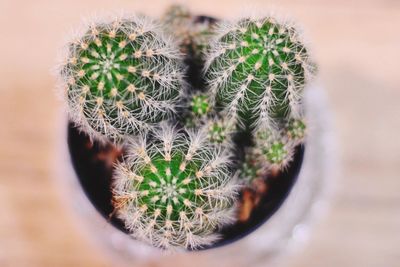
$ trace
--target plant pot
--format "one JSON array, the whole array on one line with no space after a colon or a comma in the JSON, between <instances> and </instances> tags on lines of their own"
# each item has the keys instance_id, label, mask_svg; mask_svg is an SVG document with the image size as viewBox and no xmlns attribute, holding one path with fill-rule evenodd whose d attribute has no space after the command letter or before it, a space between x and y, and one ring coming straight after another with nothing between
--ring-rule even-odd
<instances>
[{"instance_id":1,"label":"plant pot","mask_svg":"<svg viewBox=\"0 0 400 267\"><path fill-rule=\"evenodd\" d=\"M77 132L68 122L64 115L61 121L61 127L63 131L60 135L60 156L57 168L66 201L70 203L77 212L79 225L83 226L84 232L116 261L129 266L137 264L157 264L168 266L231 266L251 266L264 265L271 262L281 252L286 250L298 241L299 236L304 236L308 220L321 205L321 198L324 194L333 161L331 150L332 141L330 132L329 115L323 93L320 88L311 85L306 91L305 99L306 115L310 126L305 148L298 147L294 163L288 171L275 178L282 183L273 184L275 194L268 198L264 198L260 209L255 211L248 223L232 226L223 230L223 239L211 247L198 251L168 255L164 251L154 248L132 238L124 230L123 224L113 216L109 216L112 212L111 201L111 193L109 187L112 168L105 167L109 163L90 157L98 154L99 149L96 145L92 147L85 147L85 136Z\"/></svg>"}]
</instances>

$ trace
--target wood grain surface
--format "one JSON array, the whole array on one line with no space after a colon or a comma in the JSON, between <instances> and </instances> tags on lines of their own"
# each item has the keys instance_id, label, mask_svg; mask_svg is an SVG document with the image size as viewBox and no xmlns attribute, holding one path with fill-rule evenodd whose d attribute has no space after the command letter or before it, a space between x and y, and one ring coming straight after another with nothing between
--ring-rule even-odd
<instances>
[{"instance_id":1,"label":"wood grain surface","mask_svg":"<svg viewBox=\"0 0 400 267\"><path fill-rule=\"evenodd\" d=\"M395 267L400 266L400 32L400 2L395 0L326 1L308 0L254 1L247 4L237 0L198 0L185 2L195 11L220 17L234 17L240 15L243 9L249 6L264 11L273 9L296 18L303 26L319 63L321 81L325 86L335 118L335 127L338 144L340 171L335 180L335 188L329 211L313 229L311 238L300 252L290 257L286 265L294 267L309 267L320 266L329 267L348 266L355 267L374 266ZM58 126L57 115L60 105L54 94L55 82L51 74L57 54L66 34L70 28L79 24L81 18L100 11L117 10L141 11L156 16L168 5L168 1L107 0L65 0L61 1L47 0L26 1L18 0L0 0L0 208L0 266L82 266L95 267L115 265L85 238L79 230L72 216L62 202L54 174Z\"/></svg>"}]
</instances>

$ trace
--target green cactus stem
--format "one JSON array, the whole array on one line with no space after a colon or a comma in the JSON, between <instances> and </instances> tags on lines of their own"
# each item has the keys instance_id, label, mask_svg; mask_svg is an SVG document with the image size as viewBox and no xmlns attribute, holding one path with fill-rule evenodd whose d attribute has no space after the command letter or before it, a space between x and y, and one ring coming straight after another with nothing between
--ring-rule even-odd
<instances>
[{"instance_id":1,"label":"green cactus stem","mask_svg":"<svg viewBox=\"0 0 400 267\"><path fill-rule=\"evenodd\" d=\"M295 143L288 138L284 133L284 131L277 132L275 131L261 130L257 132L255 139L255 148L259 150L260 157L265 161L264 168L275 168L281 170L288 166L288 165L292 160L294 151Z\"/></svg>"},{"instance_id":2,"label":"green cactus stem","mask_svg":"<svg viewBox=\"0 0 400 267\"><path fill-rule=\"evenodd\" d=\"M210 105L207 96L202 94L197 94L192 97L190 105L191 105L191 109L192 113L196 116L200 116L208 114L210 111Z\"/></svg>"},{"instance_id":3,"label":"green cactus stem","mask_svg":"<svg viewBox=\"0 0 400 267\"><path fill-rule=\"evenodd\" d=\"M306 134L306 124L304 120L302 119L292 119L287 123L286 128L287 135L290 140L292 140L297 143L301 143L304 141Z\"/></svg>"},{"instance_id":4,"label":"green cactus stem","mask_svg":"<svg viewBox=\"0 0 400 267\"><path fill-rule=\"evenodd\" d=\"M66 90L66 100L71 120L90 136L100 140L106 138L120 140L126 135L136 134L143 129L147 129L154 123L169 117L175 111L175 105L179 98L182 82L183 67L178 48L160 31L160 27L148 17L133 16L125 18L115 18L109 21L91 23L85 32L68 44L68 54L64 64L61 68L60 74Z\"/></svg>"},{"instance_id":5,"label":"green cactus stem","mask_svg":"<svg viewBox=\"0 0 400 267\"><path fill-rule=\"evenodd\" d=\"M272 17L261 19L244 19L236 23L219 26L220 34L212 44L206 65L206 75L211 93L216 104L233 123L237 124L243 129L277 128L290 117L298 117L301 113L301 101L303 88L312 75L313 69L307 50L298 33L293 27L287 24L278 22Z\"/></svg>"},{"instance_id":6,"label":"green cactus stem","mask_svg":"<svg viewBox=\"0 0 400 267\"><path fill-rule=\"evenodd\" d=\"M202 132L179 132L166 125L156 132L152 140L148 139L144 136L140 136L128 149L129 155L125 162L118 165L115 172L113 190L115 207L118 215L125 223L133 237L146 242L156 247L168 249L194 249L211 244L217 240L218 236L214 231L220 227L234 221L233 204L235 199L237 186L233 180L227 164L229 160L227 156L210 144Z\"/></svg>"},{"instance_id":7,"label":"green cactus stem","mask_svg":"<svg viewBox=\"0 0 400 267\"><path fill-rule=\"evenodd\" d=\"M249 147L245 149L244 154L245 152L245 157L238 171L239 175L238 176L241 181L248 185L249 185L256 179L260 178L264 178L263 176L264 172L263 171L263 167L265 160L259 157L260 156L256 153L256 149Z\"/></svg>"}]
</instances>

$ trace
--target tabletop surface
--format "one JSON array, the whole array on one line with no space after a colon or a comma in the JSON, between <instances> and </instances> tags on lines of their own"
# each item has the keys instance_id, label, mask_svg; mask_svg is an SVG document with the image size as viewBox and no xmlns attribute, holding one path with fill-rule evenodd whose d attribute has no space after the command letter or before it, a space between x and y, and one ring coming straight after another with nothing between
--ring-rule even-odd
<instances>
[{"instance_id":1,"label":"tabletop surface","mask_svg":"<svg viewBox=\"0 0 400 267\"><path fill-rule=\"evenodd\" d=\"M339 163L340 168L334 180L334 190L330 200L330 208L314 227L310 239L301 250L287 259L285 266L297 267L378 266L393 267L400 266L400 79L398 63L400 59L400 2L395 0L343 1L290 0L272 1L254 1L246 6L243 1L231 0L211 1L185 1L191 8L199 13L220 17L236 17L244 7L265 10L273 9L293 17L303 26L312 46L315 57L319 63L319 78L324 86L333 112ZM108 257L99 252L95 246L85 238L60 196L60 188L54 173L58 141L60 104L54 94L55 83L51 71L66 32L79 23L81 18L99 11L116 10L140 11L157 16L168 5L167 1L104 0L66 1L39 0L35 1L0 0L0 147L0 266L86 266L90 267L113 266Z\"/></svg>"}]
</instances>

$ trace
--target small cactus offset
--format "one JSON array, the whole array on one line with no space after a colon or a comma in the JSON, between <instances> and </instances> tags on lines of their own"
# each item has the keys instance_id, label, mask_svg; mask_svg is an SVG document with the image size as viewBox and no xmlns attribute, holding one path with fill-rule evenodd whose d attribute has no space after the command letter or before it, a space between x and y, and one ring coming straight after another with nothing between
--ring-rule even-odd
<instances>
[{"instance_id":1,"label":"small cactus offset","mask_svg":"<svg viewBox=\"0 0 400 267\"><path fill-rule=\"evenodd\" d=\"M249 185L255 180L261 178L261 179L265 177L265 173L267 170L265 167L265 159L261 158L256 149L251 147L248 147L244 153L245 157L238 171L239 175L241 181L248 185Z\"/></svg>"},{"instance_id":2,"label":"small cactus offset","mask_svg":"<svg viewBox=\"0 0 400 267\"><path fill-rule=\"evenodd\" d=\"M161 19L162 22L167 25L169 31L176 33L178 35L186 34L185 29L181 28L181 27L186 25L189 24L192 17L192 15L188 8L184 6L180 5L171 5L166 11L163 15Z\"/></svg>"},{"instance_id":3,"label":"small cactus offset","mask_svg":"<svg viewBox=\"0 0 400 267\"><path fill-rule=\"evenodd\" d=\"M166 118L173 112L181 91L183 70L179 50L170 39L166 37L159 27L150 18L139 16L133 16L125 18L118 18L103 22L92 22L83 34L68 44L68 54L64 64L61 68L60 75L65 84L66 92L66 100L71 120L90 136L100 140L107 138L117 140L122 139L126 135L136 134L141 131L149 128L152 124Z\"/></svg>"},{"instance_id":4,"label":"small cactus offset","mask_svg":"<svg viewBox=\"0 0 400 267\"><path fill-rule=\"evenodd\" d=\"M294 143L299 144L303 143L305 138L307 129L306 128L306 123L304 119L298 118L300 119L290 119L287 123L285 127L285 130L287 134L287 137L294 142Z\"/></svg>"},{"instance_id":5,"label":"small cactus offset","mask_svg":"<svg viewBox=\"0 0 400 267\"><path fill-rule=\"evenodd\" d=\"M208 245L214 242L219 237L214 231L222 226L234 221L233 207L237 188L229 170L229 159L222 151L217 149L209 143L202 132L178 132L171 127L164 125L161 129L157 130L151 140L143 136L130 145L128 157L124 163L118 164L114 178L114 205L117 211L117 215L124 221L127 228L135 238L145 241L154 246L169 249L183 248L193 249Z\"/></svg>"},{"instance_id":6,"label":"small cactus offset","mask_svg":"<svg viewBox=\"0 0 400 267\"><path fill-rule=\"evenodd\" d=\"M206 124L207 130L207 136L210 141L211 142L217 144L223 144L225 143L230 144L231 140L231 136L232 132L230 128L228 128L228 126L223 119L219 119L211 120L209 119Z\"/></svg>"},{"instance_id":7,"label":"small cactus offset","mask_svg":"<svg viewBox=\"0 0 400 267\"><path fill-rule=\"evenodd\" d=\"M250 151L258 151L259 156L257 161L259 162L262 169L269 170L273 169L282 170L288 167L293 158L294 148L304 142L306 134L306 124L303 119L291 119L285 124L283 129L277 130L261 129L256 132L254 140L255 140L255 146Z\"/></svg>"},{"instance_id":8,"label":"small cactus offset","mask_svg":"<svg viewBox=\"0 0 400 267\"><path fill-rule=\"evenodd\" d=\"M192 14L186 6L177 5L173 5L166 11L161 20L170 34L174 36L180 46L181 51L188 56L193 57L193 59L199 62L203 61L204 54L211 38L215 35L213 20L206 19L202 20Z\"/></svg>"},{"instance_id":9,"label":"small cactus offset","mask_svg":"<svg viewBox=\"0 0 400 267\"><path fill-rule=\"evenodd\" d=\"M206 132L208 140L215 145L232 146L232 136L234 133L233 127L226 122L224 118L220 117L212 108L208 95L203 93L197 93L192 95L190 100L189 109L185 117L185 126L189 128L202 128L202 130Z\"/></svg>"},{"instance_id":10,"label":"small cactus offset","mask_svg":"<svg viewBox=\"0 0 400 267\"><path fill-rule=\"evenodd\" d=\"M210 104L207 95L203 94L196 94L192 96L190 104L191 110L194 116L202 117L200 116L207 115L210 111Z\"/></svg>"},{"instance_id":11,"label":"small cactus offset","mask_svg":"<svg viewBox=\"0 0 400 267\"><path fill-rule=\"evenodd\" d=\"M191 129L199 128L205 124L211 114L211 104L210 106L208 95L201 93L197 92L187 95L184 107L182 119L184 124L186 128Z\"/></svg>"},{"instance_id":12,"label":"small cactus offset","mask_svg":"<svg viewBox=\"0 0 400 267\"><path fill-rule=\"evenodd\" d=\"M221 33L211 45L206 65L206 75L215 104L229 118L231 122L236 124L244 130L263 128L279 128L288 118L300 116L302 91L306 83L310 79L313 69L307 50L298 33L293 27L287 24L278 22L272 17L261 19L243 19L237 23L221 25L219 29Z\"/></svg>"},{"instance_id":13,"label":"small cactus offset","mask_svg":"<svg viewBox=\"0 0 400 267\"><path fill-rule=\"evenodd\" d=\"M267 169L273 169L282 170L288 166L292 159L295 145L295 143L286 136L284 131L277 132L277 131L261 130L256 133L255 143L255 149L258 150L261 158L264 162L263 167Z\"/></svg>"}]
</instances>

